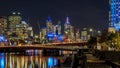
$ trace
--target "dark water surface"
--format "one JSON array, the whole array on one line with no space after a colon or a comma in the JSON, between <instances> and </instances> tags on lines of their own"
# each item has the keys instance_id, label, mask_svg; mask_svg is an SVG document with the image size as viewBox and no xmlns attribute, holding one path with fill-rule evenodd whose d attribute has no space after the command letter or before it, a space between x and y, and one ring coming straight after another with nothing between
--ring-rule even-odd
<instances>
[{"instance_id":1,"label":"dark water surface","mask_svg":"<svg viewBox=\"0 0 120 68\"><path fill-rule=\"evenodd\" d=\"M43 56L40 54L34 55L36 54L30 54L32 53L28 54L14 53L0 53L0 68L53 68L51 67L58 64L57 61L58 63L58 59L63 58L62 56Z\"/></svg>"}]
</instances>

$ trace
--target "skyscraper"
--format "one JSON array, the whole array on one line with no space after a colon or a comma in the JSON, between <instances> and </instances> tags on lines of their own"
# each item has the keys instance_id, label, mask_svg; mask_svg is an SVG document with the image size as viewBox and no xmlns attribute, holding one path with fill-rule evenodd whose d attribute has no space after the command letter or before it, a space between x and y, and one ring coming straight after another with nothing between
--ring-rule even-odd
<instances>
[{"instance_id":1,"label":"skyscraper","mask_svg":"<svg viewBox=\"0 0 120 68\"><path fill-rule=\"evenodd\" d=\"M64 25L64 29L65 31L70 30L70 27L71 25L69 21L69 17L66 17L66 21Z\"/></svg>"},{"instance_id":2,"label":"skyscraper","mask_svg":"<svg viewBox=\"0 0 120 68\"><path fill-rule=\"evenodd\" d=\"M20 24L21 20L22 19L20 15L21 15L20 12L14 12L8 16L9 24L10 22L9 26L10 28L14 28L17 24Z\"/></svg>"},{"instance_id":3,"label":"skyscraper","mask_svg":"<svg viewBox=\"0 0 120 68\"><path fill-rule=\"evenodd\" d=\"M72 39L74 35L74 30L73 25L72 27L69 21L69 17L66 17L66 20L64 26L64 33L69 40L73 40Z\"/></svg>"},{"instance_id":4,"label":"skyscraper","mask_svg":"<svg viewBox=\"0 0 120 68\"><path fill-rule=\"evenodd\" d=\"M61 34L61 22L59 20L58 23L56 26L56 34L59 35Z\"/></svg>"},{"instance_id":5,"label":"skyscraper","mask_svg":"<svg viewBox=\"0 0 120 68\"><path fill-rule=\"evenodd\" d=\"M48 17L48 19L46 21L46 27L47 33L53 33L53 28L52 21L50 17Z\"/></svg>"},{"instance_id":6,"label":"skyscraper","mask_svg":"<svg viewBox=\"0 0 120 68\"><path fill-rule=\"evenodd\" d=\"M0 17L0 33L5 34L5 33L7 30L7 19L3 17Z\"/></svg>"},{"instance_id":7,"label":"skyscraper","mask_svg":"<svg viewBox=\"0 0 120 68\"><path fill-rule=\"evenodd\" d=\"M109 22L109 27L115 28L115 29L117 32L120 28L120 0L109 0L110 8L109 16L110 24Z\"/></svg>"}]
</instances>

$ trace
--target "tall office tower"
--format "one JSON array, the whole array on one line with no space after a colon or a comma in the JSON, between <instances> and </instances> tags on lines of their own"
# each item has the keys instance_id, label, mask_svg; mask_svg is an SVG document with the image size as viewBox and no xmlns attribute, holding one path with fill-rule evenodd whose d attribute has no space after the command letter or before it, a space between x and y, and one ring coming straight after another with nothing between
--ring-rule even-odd
<instances>
[{"instance_id":1,"label":"tall office tower","mask_svg":"<svg viewBox=\"0 0 120 68\"><path fill-rule=\"evenodd\" d=\"M69 31L70 29L70 27L71 25L69 21L69 16L68 18L67 16L66 21L64 25L64 31Z\"/></svg>"},{"instance_id":2,"label":"tall office tower","mask_svg":"<svg viewBox=\"0 0 120 68\"><path fill-rule=\"evenodd\" d=\"M46 27L47 33L53 33L53 28L52 21L50 17L48 17L48 19L46 21Z\"/></svg>"},{"instance_id":3,"label":"tall office tower","mask_svg":"<svg viewBox=\"0 0 120 68\"><path fill-rule=\"evenodd\" d=\"M7 19L3 17L0 17L0 33L5 34L7 30Z\"/></svg>"},{"instance_id":4,"label":"tall office tower","mask_svg":"<svg viewBox=\"0 0 120 68\"><path fill-rule=\"evenodd\" d=\"M81 32L81 40L83 41L87 41L88 40L87 37L88 35L87 28L83 28L83 30Z\"/></svg>"},{"instance_id":5,"label":"tall office tower","mask_svg":"<svg viewBox=\"0 0 120 68\"><path fill-rule=\"evenodd\" d=\"M64 25L64 32L65 34L69 34L70 32L70 27L71 25L69 21L69 18L67 16L66 21Z\"/></svg>"},{"instance_id":6,"label":"tall office tower","mask_svg":"<svg viewBox=\"0 0 120 68\"><path fill-rule=\"evenodd\" d=\"M60 20L56 26L56 34L59 35L61 34L61 23Z\"/></svg>"},{"instance_id":7,"label":"tall office tower","mask_svg":"<svg viewBox=\"0 0 120 68\"><path fill-rule=\"evenodd\" d=\"M66 19L66 21L64 25L64 32L66 36L68 39L69 40L71 40L71 33L73 29L73 28L70 23L69 20L68 16Z\"/></svg>"},{"instance_id":8,"label":"tall office tower","mask_svg":"<svg viewBox=\"0 0 120 68\"><path fill-rule=\"evenodd\" d=\"M120 0L109 0L110 7L109 18L110 24L109 22L109 27L114 28L117 32L120 28Z\"/></svg>"},{"instance_id":9,"label":"tall office tower","mask_svg":"<svg viewBox=\"0 0 120 68\"><path fill-rule=\"evenodd\" d=\"M80 42L80 30L78 28L76 31L76 42Z\"/></svg>"},{"instance_id":10,"label":"tall office tower","mask_svg":"<svg viewBox=\"0 0 120 68\"><path fill-rule=\"evenodd\" d=\"M21 21L21 23L16 25L15 29L16 29L15 33L18 37L19 38L23 40L27 38L28 38L28 37L30 30L28 33L28 25L25 21Z\"/></svg>"},{"instance_id":11,"label":"tall office tower","mask_svg":"<svg viewBox=\"0 0 120 68\"><path fill-rule=\"evenodd\" d=\"M46 32L47 34L46 29L44 26L41 30L41 38L46 36Z\"/></svg>"},{"instance_id":12,"label":"tall office tower","mask_svg":"<svg viewBox=\"0 0 120 68\"><path fill-rule=\"evenodd\" d=\"M74 28L73 26L70 26L70 32L69 37L72 42L76 41L75 40Z\"/></svg>"},{"instance_id":13,"label":"tall office tower","mask_svg":"<svg viewBox=\"0 0 120 68\"><path fill-rule=\"evenodd\" d=\"M27 29L28 31L28 36L33 36L34 32L33 34L33 29L30 25Z\"/></svg>"},{"instance_id":14,"label":"tall office tower","mask_svg":"<svg viewBox=\"0 0 120 68\"><path fill-rule=\"evenodd\" d=\"M52 28L53 26L53 33L56 34L57 29L57 25L53 25Z\"/></svg>"},{"instance_id":15,"label":"tall office tower","mask_svg":"<svg viewBox=\"0 0 120 68\"><path fill-rule=\"evenodd\" d=\"M21 13L19 12L14 12L8 16L9 26L10 30L13 31L14 31L14 30L16 27L16 25L20 24L22 18L21 17Z\"/></svg>"}]
</instances>

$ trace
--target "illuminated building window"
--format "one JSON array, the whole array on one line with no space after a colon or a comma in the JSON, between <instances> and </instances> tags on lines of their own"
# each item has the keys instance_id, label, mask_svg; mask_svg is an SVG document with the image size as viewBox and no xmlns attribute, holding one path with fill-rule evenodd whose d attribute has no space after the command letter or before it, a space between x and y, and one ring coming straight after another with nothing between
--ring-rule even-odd
<instances>
[{"instance_id":1,"label":"illuminated building window","mask_svg":"<svg viewBox=\"0 0 120 68\"><path fill-rule=\"evenodd\" d=\"M120 13L119 7L120 9L120 1L118 0L110 0L110 23L111 21L110 27L112 27L116 29L117 30L119 30L120 28L120 23L119 25L120 19L120 15L119 11Z\"/></svg>"}]
</instances>

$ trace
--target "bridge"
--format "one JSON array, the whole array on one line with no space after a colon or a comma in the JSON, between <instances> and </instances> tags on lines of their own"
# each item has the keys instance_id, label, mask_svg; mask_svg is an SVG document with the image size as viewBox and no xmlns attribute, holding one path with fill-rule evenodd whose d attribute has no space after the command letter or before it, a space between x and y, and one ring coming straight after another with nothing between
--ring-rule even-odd
<instances>
[{"instance_id":1,"label":"bridge","mask_svg":"<svg viewBox=\"0 0 120 68\"><path fill-rule=\"evenodd\" d=\"M43 49L56 50L62 50L75 51L81 48L79 47L82 46L83 46L87 44L87 42L82 42L80 43L57 43L43 44L34 44L28 45L30 44L24 44L20 46L19 45L17 46L0 46L0 50L1 52L4 51L2 52L11 51L19 51L32 50L39 50Z\"/></svg>"}]
</instances>

